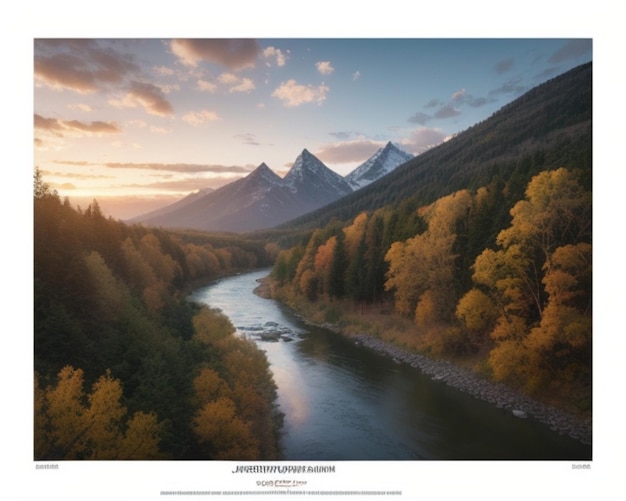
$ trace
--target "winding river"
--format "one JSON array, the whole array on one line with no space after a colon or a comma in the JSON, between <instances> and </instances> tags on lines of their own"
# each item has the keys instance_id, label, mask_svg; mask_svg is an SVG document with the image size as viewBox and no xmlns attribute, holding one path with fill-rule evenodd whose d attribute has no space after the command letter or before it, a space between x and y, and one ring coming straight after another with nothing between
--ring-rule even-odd
<instances>
[{"instance_id":1,"label":"winding river","mask_svg":"<svg viewBox=\"0 0 626 501\"><path fill-rule=\"evenodd\" d=\"M270 270L261 270L223 279L194 291L190 299L220 310L228 316L240 335L252 338L267 355L278 390L278 403L285 416L282 443L285 460L410 460L427 459L467 460L490 459L541 460L554 459L591 459L591 447L554 431L533 419L523 419L426 376L417 369L401 364L328 330L307 325L287 307L275 301L262 298L253 293L258 279L267 275Z\"/></svg>"}]
</instances>

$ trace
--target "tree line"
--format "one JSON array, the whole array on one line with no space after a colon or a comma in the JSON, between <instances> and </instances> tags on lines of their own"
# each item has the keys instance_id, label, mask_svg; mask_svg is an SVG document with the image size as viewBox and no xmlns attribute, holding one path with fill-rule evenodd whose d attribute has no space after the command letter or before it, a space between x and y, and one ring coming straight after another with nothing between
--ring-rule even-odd
<instances>
[{"instance_id":1,"label":"tree line","mask_svg":"<svg viewBox=\"0 0 626 501\"><path fill-rule=\"evenodd\" d=\"M276 404L276 390L265 356L250 342L233 335L234 327L220 313L187 301L183 290L189 283L272 263L276 251L262 243L239 243L233 237L215 245L196 236L128 225L104 216L95 200L85 211L73 208L45 183L37 169L34 181L34 412L34 457L40 459L279 459L279 433L282 419Z\"/></svg>"},{"instance_id":2,"label":"tree line","mask_svg":"<svg viewBox=\"0 0 626 501\"><path fill-rule=\"evenodd\" d=\"M496 380L506 382L532 394L550 393L582 410L589 410L591 386L591 191L587 188L588 174L583 170L560 168L538 172L526 185L520 199L511 200L511 184L494 177L491 183L473 190L462 189L420 207L413 198L399 205L362 213L345 224L335 220L311 233L310 239L279 253L272 275L277 293L283 297L302 297L311 302L374 305L388 304L397 315L413 320L416 332L413 346L434 356L476 359L484 373Z\"/></svg>"}]
</instances>

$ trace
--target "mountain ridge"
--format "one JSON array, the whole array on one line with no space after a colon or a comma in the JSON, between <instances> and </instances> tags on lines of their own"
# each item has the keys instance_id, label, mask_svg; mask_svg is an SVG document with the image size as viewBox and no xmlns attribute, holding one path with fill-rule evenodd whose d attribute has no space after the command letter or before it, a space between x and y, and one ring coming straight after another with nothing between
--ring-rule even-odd
<instances>
[{"instance_id":1,"label":"mountain ridge","mask_svg":"<svg viewBox=\"0 0 626 501\"><path fill-rule=\"evenodd\" d=\"M385 174L398 166L405 157L412 156L393 145L389 142L353 172L352 183L328 167L305 147L297 157L293 165L283 179L263 162L246 176L204 195L194 193L170 205L133 218L128 222L175 228L184 228L208 231L222 231L241 232L261 230L273 227L295 217L308 213L352 193L355 188Z\"/></svg>"},{"instance_id":2,"label":"mountain ridge","mask_svg":"<svg viewBox=\"0 0 626 501\"><path fill-rule=\"evenodd\" d=\"M203 196L193 195L164 208L134 218L131 222L172 228L184 228L208 231L244 232L267 228L277 225L295 216L301 215L333 201L351 192L352 188L341 176L330 169L305 148L296 159L293 166L283 179L279 176L263 162L246 176L226 185ZM189 202L181 203L190 198Z\"/></svg>"}]
</instances>

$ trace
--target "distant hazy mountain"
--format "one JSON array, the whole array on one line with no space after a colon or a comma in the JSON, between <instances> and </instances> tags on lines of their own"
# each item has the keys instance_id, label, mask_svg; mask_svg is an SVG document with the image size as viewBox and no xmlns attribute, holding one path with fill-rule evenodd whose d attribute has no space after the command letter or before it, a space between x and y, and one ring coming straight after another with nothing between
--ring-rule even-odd
<instances>
[{"instance_id":1,"label":"distant hazy mountain","mask_svg":"<svg viewBox=\"0 0 626 501\"><path fill-rule=\"evenodd\" d=\"M136 218L131 222L142 223L147 225L177 228L189 228L210 231L222 231L243 232L272 227L330 203L352 192L350 185L338 174L331 170L312 154L305 149L298 157L287 175L282 179L263 163L247 176L202 196L196 196L191 200L187 197L169 206Z\"/></svg>"},{"instance_id":2,"label":"distant hazy mountain","mask_svg":"<svg viewBox=\"0 0 626 501\"><path fill-rule=\"evenodd\" d=\"M413 155L388 142L384 148L379 148L374 155L347 175L345 179L355 191L375 181L394 170L397 167L412 159Z\"/></svg>"},{"instance_id":3,"label":"distant hazy mountain","mask_svg":"<svg viewBox=\"0 0 626 501\"><path fill-rule=\"evenodd\" d=\"M213 188L207 187L194 192L175 202L159 208L137 217L128 220L127 222L131 224L146 220L151 218L155 218L181 208L186 206L214 191Z\"/></svg>"}]
</instances>

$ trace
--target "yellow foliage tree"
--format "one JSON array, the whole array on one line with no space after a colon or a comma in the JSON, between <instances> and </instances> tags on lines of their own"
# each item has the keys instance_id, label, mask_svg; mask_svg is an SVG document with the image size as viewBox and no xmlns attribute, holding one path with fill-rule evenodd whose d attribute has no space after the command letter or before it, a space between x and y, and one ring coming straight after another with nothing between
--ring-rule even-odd
<instances>
[{"instance_id":1,"label":"yellow foliage tree","mask_svg":"<svg viewBox=\"0 0 626 501\"><path fill-rule=\"evenodd\" d=\"M359 243L366 229L368 220L368 214L364 212L356 217L351 225L346 227L343 231L345 235L345 244L347 257L350 261L355 257Z\"/></svg>"},{"instance_id":2,"label":"yellow foliage tree","mask_svg":"<svg viewBox=\"0 0 626 501\"><path fill-rule=\"evenodd\" d=\"M221 397L203 405L193 418L192 427L199 441L205 448L212 458L228 460L250 460L258 458L259 454L258 443L251 433L248 425L236 415L236 408L234 402L229 397Z\"/></svg>"},{"instance_id":3,"label":"yellow foliage tree","mask_svg":"<svg viewBox=\"0 0 626 501\"><path fill-rule=\"evenodd\" d=\"M439 200L428 206L420 209L420 213L429 224L425 232L403 242L394 242L384 258L389 264L385 286L386 290L393 290L396 310L404 315L415 315L420 297L428 291L421 309L424 313L419 315L422 325L427 318L430 323L443 320L447 321L454 311L457 299L451 293L454 289L455 255L452 249L456 239L456 225L458 220L465 215L471 206L472 198L467 190L462 190Z\"/></svg>"},{"instance_id":4,"label":"yellow foliage tree","mask_svg":"<svg viewBox=\"0 0 626 501\"><path fill-rule=\"evenodd\" d=\"M495 343L489 359L495 377L521 383L529 389L537 388L543 381L555 385L572 380L574 373L589 374L591 330L591 243L591 194L578 183L575 173L562 168L552 171L545 171L534 177L527 186L525 199L518 202L511 210L511 225L500 232L496 240L500 250L486 250L475 259L473 281L484 289L500 313L490 334ZM468 305L459 305L457 311L467 321L473 318L468 312ZM477 297L469 304L476 303Z\"/></svg>"},{"instance_id":5,"label":"yellow foliage tree","mask_svg":"<svg viewBox=\"0 0 626 501\"><path fill-rule=\"evenodd\" d=\"M36 376L35 401L35 458L40 459L156 459L162 457L158 449L162 424L158 422L155 413L136 412L132 417L127 418L127 409L121 405L122 391L120 380L112 378L109 371L94 383L91 394L85 395L83 388L83 370L66 366L59 372L57 384L40 390Z\"/></svg>"},{"instance_id":6,"label":"yellow foliage tree","mask_svg":"<svg viewBox=\"0 0 626 501\"><path fill-rule=\"evenodd\" d=\"M220 397L226 396L230 396L230 389L227 384L219 375L216 371L205 367L196 378L195 377L193 382L194 394L194 400L200 405L210 401L215 400Z\"/></svg>"},{"instance_id":7,"label":"yellow foliage tree","mask_svg":"<svg viewBox=\"0 0 626 501\"><path fill-rule=\"evenodd\" d=\"M226 316L217 311L211 310L208 308L202 308L200 312L194 316L193 320L194 332L193 339L199 343L211 346L218 345L223 340L229 337L234 332L234 328Z\"/></svg>"}]
</instances>

